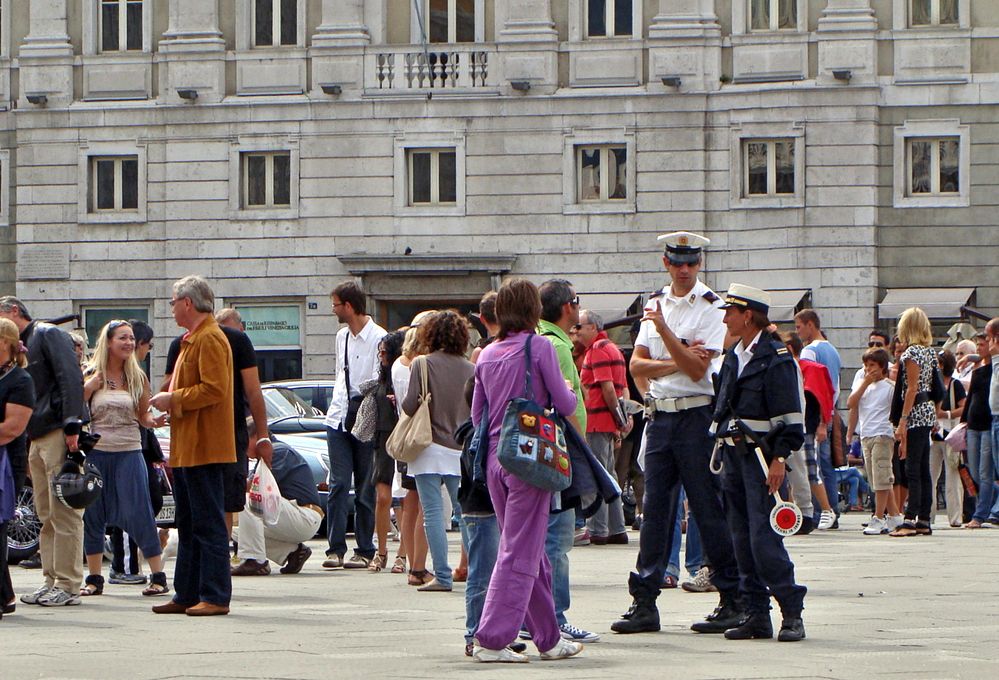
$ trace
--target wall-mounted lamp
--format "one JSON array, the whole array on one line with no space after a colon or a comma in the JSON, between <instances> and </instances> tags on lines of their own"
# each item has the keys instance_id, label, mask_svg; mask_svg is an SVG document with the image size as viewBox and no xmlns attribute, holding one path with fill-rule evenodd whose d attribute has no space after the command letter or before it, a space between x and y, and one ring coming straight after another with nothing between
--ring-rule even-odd
<instances>
[{"instance_id":1,"label":"wall-mounted lamp","mask_svg":"<svg viewBox=\"0 0 999 680\"><path fill-rule=\"evenodd\" d=\"M42 93L26 93L26 98L28 102L34 105L44 106L47 102L47 95Z\"/></svg>"},{"instance_id":2,"label":"wall-mounted lamp","mask_svg":"<svg viewBox=\"0 0 999 680\"><path fill-rule=\"evenodd\" d=\"M530 82L525 80L518 80L514 81L510 81L510 85L514 90L522 92L526 92L530 90L531 86Z\"/></svg>"},{"instance_id":3,"label":"wall-mounted lamp","mask_svg":"<svg viewBox=\"0 0 999 680\"><path fill-rule=\"evenodd\" d=\"M197 90L192 88L178 88L177 91L178 96L184 100L193 101L197 99L199 95Z\"/></svg>"},{"instance_id":4,"label":"wall-mounted lamp","mask_svg":"<svg viewBox=\"0 0 999 680\"><path fill-rule=\"evenodd\" d=\"M852 70L843 69L843 70L832 70L833 77L837 80L847 82L851 81L852 75Z\"/></svg>"},{"instance_id":5,"label":"wall-mounted lamp","mask_svg":"<svg viewBox=\"0 0 999 680\"><path fill-rule=\"evenodd\" d=\"M682 82L680 76L664 76L661 80L664 86L673 88L678 89Z\"/></svg>"},{"instance_id":6,"label":"wall-mounted lamp","mask_svg":"<svg viewBox=\"0 0 999 680\"><path fill-rule=\"evenodd\" d=\"M342 86L338 84L330 83L323 83L319 85L321 89L326 95L337 96L342 93Z\"/></svg>"}]
</instances>

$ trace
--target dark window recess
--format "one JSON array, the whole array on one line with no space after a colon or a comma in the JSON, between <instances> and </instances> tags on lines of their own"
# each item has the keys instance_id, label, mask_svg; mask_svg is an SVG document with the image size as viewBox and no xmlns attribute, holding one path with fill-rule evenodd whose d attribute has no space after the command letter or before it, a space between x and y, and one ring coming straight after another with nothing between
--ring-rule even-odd
<instances>
[{"instance_id":1,"label":"dark window recess","mask_svg":"<svg viewBox=\"0 0 999 680\"><path fill-rule=\"evenodd\" d=\"M454 203L457 201L456 184L456 154L453 152L441 152L439 155L438 181L439 189L439 202L444 203Z\"/></svg>"},{"instance_id":2,"label":"dark window recess","mask_svg":"<svg viewBox=\"0 0 999 680\"><path fill-rule=\"evenodd\" d=\"M114 176L115 172L114 167L115 164L113 160L100 160L96 162L97 200L97 209L102 210L111 210L115 208L114 193Z\"/></svg>"},{"instance_id":3,"label":"dark window recess","mask_svg":"<svg viewBox=\"0 0 999 680\"><path fill-rule=\"evenodd\" d=\"M615 0L615 17L614 36L631 36L633 31L632 24L632 0Z\"/></svg>"},{"instance_id":4,"label":"dark window recess","mask_svg":"<svg viewBox=\"0 0 999 680\"><path fill-rule=\"evenodd\" d=\"M258 155L251 155L246 158L247 166L247 204L253 206L266 205L266 157Z\"/></svg>"},{"instance_id":5,"label":"dark window recess","mask_svg":"<svg viewBox=\"0 0 999 680\"><path fill-rule=\"evenodd\" d=\"M121 179L122 183L121 192L121 209L137 209L138 205L138 161L134 159L121 160Z\"/></svg>"},{"instance_id":6,"label":"dark window recess","mask_svg":"<svg viewBox=\"0 0 999 680\"><path fill-rule=\"evenodd\" d=\"M615 172L613 186L610 187L611 199L627 199L626 183L627 177L627 153L626 148L615 148L611 149L614 158Z\"/></svg>"},{"instance_id":7,"label":"dark window recess","mask_svg":"<svg viewBox=\"0 0 999 680\"><path fill-rule=\"evenodd\" d=\"M126 15L127 41L126 50L142 50L143 46L142 13L142 1L136 2L129 2L126 9Z\"/></svg>"},{"instance_id":8,"label":"dark window recess","mask_svg":"<svg viewBox=\"0 0 999 680\"><path fill-rule=\"evenodd\" d=\"M474 12L475 0L456 0L456 38L457 42L475 42L475 21Z\"/></svg>"},{"instance_id":9,"label":"dark window recess","mask_svg":"<svg viewBox=\"0 0 999 680\"><path fill-rule=\"evenodd\" d=\"M286 155L277 155L273 157L273 199L274 205L290 205L291 201L290 195L291 177L291 169L290 156Z\"/></svg>"},{"instance_id":10,"label":"dark window recess","mask_svg":"<svg viewBox=\"0 0 999 680\"><path fill-rule=\"evenodd\" d=\"M101 7L101 50L107 52L119 50L119 14L117 1L104 1Z\"/></svg>"},{"instance_id":11,"label":"dark window recess","mask_svg":"<svg viewBox=\"0 0 999 680\"><path fill-rule=\"evenodd\" d=\"M411 177L412 190L411 199L412 203L431 203L431 154L427 152L414 152L412 155L412 179Z\"/></svg>"},{"instance_id":12,"label":"dark window recess","mask_svg":"<svg viewBox=\"0 0 999 680\"><path fill-rule=\"evenodd\" d=\"M273 44L273 5L272 0L255 0L255 40L254 44L258 46L269 46Z\"/></svg>"},{"instance_id":13,"label":"dark window recess","mask_svg":"<svg viewBox=\"0 0 999 680\"><path fill-rule=\"evenodd\" d=\"M429 5L429 15L426 19L427 24L426 29L428 33L429 41L433 43L448 43L448 0L430 0Z\"/></svg>"},{"instance_id":14,"label":"dark window recess","mask_svg":"<svg viewBox=\"0 0 999 680\"><path fill-rule=\"evenodd\" d=\"M297 45L297 0L282 0L281 5L281 45Z\"/></svg>"},{"instance_id":15,"label":"dark window recess","mask_svg":"<svg viewBox=\"0 0 999 680\"><path fill-rule=\"evenodd\" d=\"M588 5L588 36L598 37L606 35L606 0L589 0Z\"/></svg>"},{"instance_id":16,"label":"dark window recess","mask_svg":"<svg viewBox=\"0 0 999 680\"><path fill-rule=\"evenodd\" d=\"M257 349L256 354L261 383L281 380L298 379L302 378L302 353L301 349L287 350L265 350Z\"/></svg>"}]
</instances>

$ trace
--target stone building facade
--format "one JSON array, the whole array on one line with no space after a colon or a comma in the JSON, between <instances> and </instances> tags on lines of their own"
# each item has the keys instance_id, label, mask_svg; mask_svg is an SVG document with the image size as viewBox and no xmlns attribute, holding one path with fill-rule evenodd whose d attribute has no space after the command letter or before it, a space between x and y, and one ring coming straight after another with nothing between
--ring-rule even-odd
<instances>
[{"instance_id":1,"label":"stone building facade","mask_svg":"<svg viewBox=\"0 0 999 680\"><path fill-rule=\"evenodd\" d=\"M423 306L468 305L507 275L570 278L588 306L622 314L637 294L665 283L656 234L682 228L711 237L704 278L718 290L736 280L774 290L782 320L803 304L819 309L829 336L854 367L870 327L888 328L899 307L914 299L930 305L941 329L955 321L963 304L999 315L997 207L999 173L999 3L967 0L33 0L0 2L0 291L21 295L41 318L79 312L90 330L119 315L147 317L161 337L175 333L168 305L170 281L192 272L208 276L223 302L240 307L267 363L264 377L331 374L334 322L328 292L342 278L357 277L372 295L375 318L394 326ZM162 372L163 342L153 360L153 373Z\"/></svg>"}]
</instances>

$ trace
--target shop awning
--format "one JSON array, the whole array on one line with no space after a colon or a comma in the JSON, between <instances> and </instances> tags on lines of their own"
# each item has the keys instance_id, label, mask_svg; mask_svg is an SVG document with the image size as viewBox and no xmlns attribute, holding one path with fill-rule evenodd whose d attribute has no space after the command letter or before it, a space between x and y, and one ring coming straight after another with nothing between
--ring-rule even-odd
<instances>
[{"instance_id":1,"label":"shop awning","mask_svg":"<svg viewBox=\"0 0 999 680\"><path fill-rule=\"evenodd\" d=\"M895 320L902 312L911 307L919 307L932 319L956 319L962 317L962 307L967 306L975 292L975 288L899 288L888 290L884 298L878 306L878 315L880 320Z\"/></svg>"},{"instance_id":2,"label":"shop awning","mask_svg":"<svg viewBox=\"0 0 999 680\"><path fill-rule=\"evenodd\" d=\"M774 290L767 290L771 297L771 303L768 317L772 323L785 323L793 321L795 313L810 306L811 302L811 289L792 289Z\"/></svg>"}]
</instances>

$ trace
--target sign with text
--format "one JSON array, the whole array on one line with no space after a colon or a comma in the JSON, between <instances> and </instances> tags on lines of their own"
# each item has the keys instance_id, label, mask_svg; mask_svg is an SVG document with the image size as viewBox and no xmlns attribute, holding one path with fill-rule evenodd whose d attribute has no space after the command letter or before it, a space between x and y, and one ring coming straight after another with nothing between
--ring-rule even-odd
<instances>
[{"instance_id":1,"label":"sign with text","mask_svg":"<svg viewBox=\"0 0 999 680\"><path fill-rule=\"evenodd\" d=\"M301 345L301 311L298 305L276 306L238 306L237 307L248 335L256 348L277 347L296 347Z\"/></svg>"}]
</instances>

